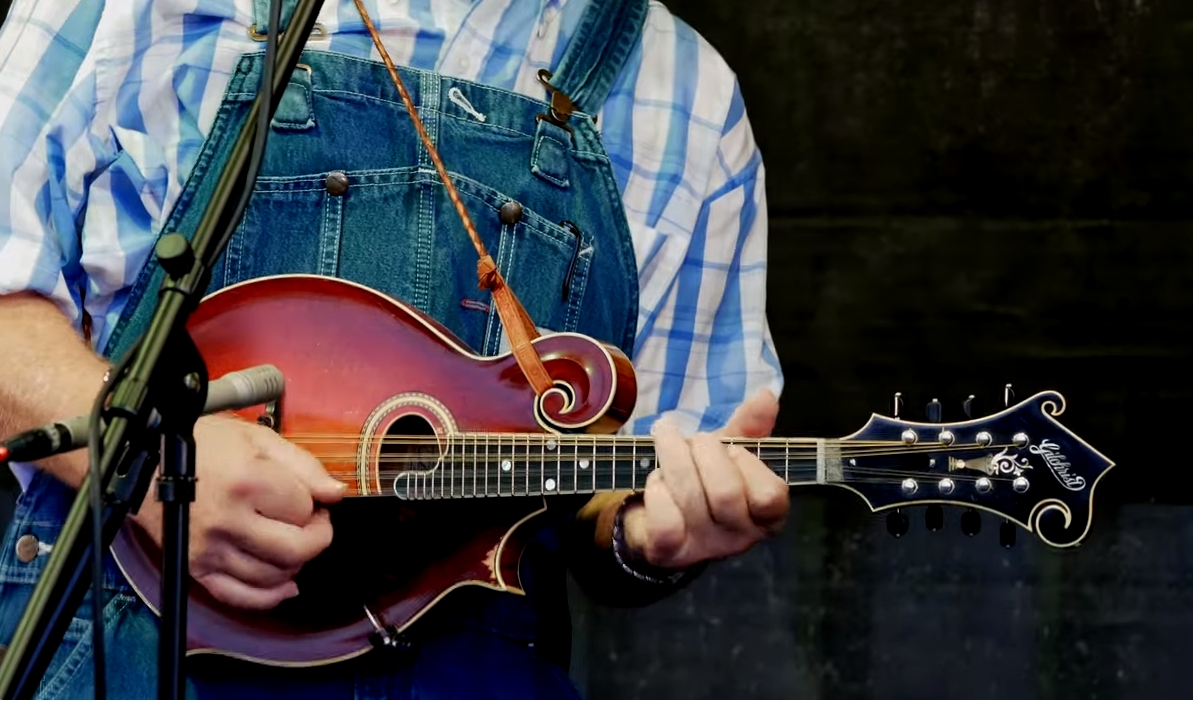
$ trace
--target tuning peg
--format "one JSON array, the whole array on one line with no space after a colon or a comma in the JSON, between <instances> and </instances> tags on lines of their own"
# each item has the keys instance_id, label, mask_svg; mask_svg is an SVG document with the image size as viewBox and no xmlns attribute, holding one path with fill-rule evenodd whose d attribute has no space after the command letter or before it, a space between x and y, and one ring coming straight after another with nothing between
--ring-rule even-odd
<instances>
[{"instance_id":1,"label":"tuning peg","mask_svg":"<svg viewBox=\"0 0 1193 701\"><path fill-rule=\"evenodd\" d=\"M943 510L940 505L933 504L928 507L925 514L925 525L928 530L934 532L941 530L943 528L944 516Z\"/></svg>"},{"instance_id":2,"label":"tuning peg","mask_svg":"<svg viewBox=\"0 0 1193 701\"><path fill-rule=\"evenodd\" d=\"M899 538L907 534L909 530L909 520L907 516L898 509L888 514L887 519L887 528L889 533L895 538Z\"/></svg>"},{"instance_id":3,"label":"tuning peg","mask_svg":"<svg viewBox=\"0 0 1193 701\"><path fill-rule=\"evenodd\" d=\"M898 418L902 403L902 392L896 392L894 396L893 403L893 418Z\"/></svg>"},{"instance_id":4,"label":"tuning peg","mask_svg":"<svg viewBox=\"0 0 1193 701\"><path fill-rule=\"evenodd\" d=\"M1006 384L1004 391L1004 406L1009 407L1013 398L1014 398L1015 394L1011 384Z\"/></svg>"},{"instance_id":5,"label":"tuning peg","mask_svg":"<svg viewBox=\"0 0 1193 701\"><path fill-rule=\"evenodd\" d=\"M1000 526L1000 535L999 540L1002 547L1010 549L1015 545L1017 533L1015 526L1009 520L1005 520Z\"/></svg>"},{"instance_id":6,"label":"tuning peg","mask_svg":"<svg viewBox=\"0 0 1193 701\"><path fill-rule=\"evenodd\" d=\"M976 536L981 531L981 520L980 515L976 510L971 508L965 511L962 515L960 521L961 529L964 534L970 537Z\"/></svg>"},{"instance_id":7,"label":"tuning peg","mask_svg":"<svg viewBox=\"0 0 1193 701\"><path fill-rule=\"evenodd\" d=\"M934 423L940 423L942 416L942 406L938 399L934 399L927 405L926 414L929 422Z\"/></svg>"},{"instance_id":8,"label":"tuning peg","mask_svg":"<svg viewBox=\"0 0 1193 701\"><path fill-rule=\"evenodd\" d=\"M971 419L974 417L972 416L973 402L976 396L971 394L963 403L963 411L967 418Z\"/></svg>"}]
</instances>

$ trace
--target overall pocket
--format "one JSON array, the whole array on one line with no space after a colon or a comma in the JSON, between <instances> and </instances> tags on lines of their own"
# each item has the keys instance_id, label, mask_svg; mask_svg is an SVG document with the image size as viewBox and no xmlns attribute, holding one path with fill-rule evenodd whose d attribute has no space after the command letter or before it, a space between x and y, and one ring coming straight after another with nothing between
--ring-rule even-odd
<instances>
[{"instance_id":1,"label":"overall pocket","mask_svg":"<svg viewBox=\"0 0 1193 701\"><path fill-rule=\"evenodd\" d=\"M339 171L297 176L260 178L242 223L230 241L225 257L215 272L211 290L260 277L288 274L315 274L342 278L385 293L426 313L456 334L468 347L481 354L497 353L503 333L490 293L477 287L477 252L436 173L412 168L363 171ZM592 238L578 228L546 219L517 198L457 175L452 179L488 252L538 327L555 331L575 331L595 251Z\"/></svg>"}]
</instances>

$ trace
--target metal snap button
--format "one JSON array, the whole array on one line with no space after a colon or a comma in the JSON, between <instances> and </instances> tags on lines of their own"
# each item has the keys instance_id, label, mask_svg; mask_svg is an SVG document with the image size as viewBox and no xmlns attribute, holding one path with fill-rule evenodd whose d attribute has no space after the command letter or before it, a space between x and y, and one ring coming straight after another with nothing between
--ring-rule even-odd
<instances>
[{"instance_id":1,"label":"metal snap button","mask_svg":"<svg viewBox=\"0 0 1193 701\"><path fill-rule=\"evenodd\" d=\"M17 541L15 549L18 560L23 563L30 563L38 556L39 550L39 542L36 536L31 534L27 534L20 537Z\"/></svg>"},{"instance_id":2,"label":"metal snap button","mask_svg":"<svg viewBox=\"0 0 1193 701\"><path fill-rule=\"evenodd\" d=\"M340 171L333 171L325 178L325 187L328 193L334 196L341 196L346 192L349 187L349 180L346 174Z\"/></svg>"},{"instance_id":3,"label":"metal snap button","mask_svg":"<svg viewBox=\"0 0 1193 701\"><path fill-rule=\"evenodd\" d=\"M499 216L502 223L508 226L513 226L521 221L523 214L523 208L517 201L509 201L502 205L499 211Z\"/></svg>"}]
</instances>

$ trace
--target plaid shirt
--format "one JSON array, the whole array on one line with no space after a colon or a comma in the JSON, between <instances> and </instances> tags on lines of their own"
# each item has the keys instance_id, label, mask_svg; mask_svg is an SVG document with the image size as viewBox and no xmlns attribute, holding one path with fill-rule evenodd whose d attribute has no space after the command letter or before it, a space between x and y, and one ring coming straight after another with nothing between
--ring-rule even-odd
<instances>
[{"instance_id":1,"label":"plaid shirt","mask_svg":"<svg viewBox=\"0 0 1193 701\"><path fill-rule=\"evenodd\" d=\"M238 56L262 48L246 32L252 21L252 0L15 0L0 38L0 294L29 289L50 297L79 327L84 306L93 321L93 342L101 348L195 162ZM733 71L699 35L656 1L651 7L642 41L602 109L598 122L619 183L634 242L640 276L639 325L634 357L641 393L627 432L644 433L661 413L671 413L686 432L723 426L736 406L762 386L779 393L783 380L765 316L767 229L764 171ZM396 62L543 98L535 72L556 62L578 24L587 0L369 0L369 9ZM351 0L327 1L319 18L331 36L317 47L377 59Z\"/></svg>"}]
</instances>

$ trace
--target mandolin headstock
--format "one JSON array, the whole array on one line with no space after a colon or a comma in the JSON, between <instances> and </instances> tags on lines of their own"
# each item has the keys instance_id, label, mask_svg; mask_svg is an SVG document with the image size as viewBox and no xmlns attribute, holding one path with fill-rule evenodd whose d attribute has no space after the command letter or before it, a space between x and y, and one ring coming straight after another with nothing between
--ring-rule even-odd
<instances>
[{"instance_id":1,"label":"mandolin headstock","mask_svg":"<svg viewBox=\"0 0 1193 701\"><path fill-rule=\"evenodd\" d=\"M1043 392L987 417L952 423L919 423L875 414L862 429L840 441L840 484L859 493L875 512L915 505L940 504L980 510L997 514L1021 526L1055 547L1073 547L1086 536L1092 521L1094 489L1099 481L1115 464L1055 419L1064 412L1065 401L1058 392Z\"/></svg>"}]
</instances>

